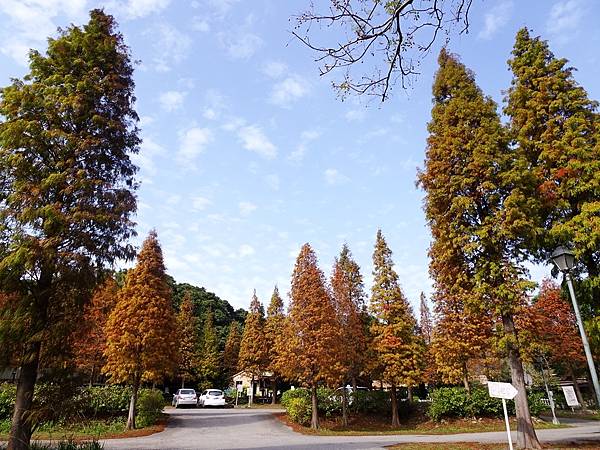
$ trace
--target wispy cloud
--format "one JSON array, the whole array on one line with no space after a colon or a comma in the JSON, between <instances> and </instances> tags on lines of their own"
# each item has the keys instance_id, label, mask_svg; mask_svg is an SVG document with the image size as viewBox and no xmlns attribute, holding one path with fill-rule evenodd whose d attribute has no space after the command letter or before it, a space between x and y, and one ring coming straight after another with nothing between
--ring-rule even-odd
<instances>
[{"instance_id":1,"label":"wispy cloud","mask_svg":"<svg viewBox=\"0 0 600 450\"><path fill-rule=\"evenodd\" d=\"M257 209L257 207L254 203L246 201L243 201L238 204L239 211L241 216L247 216L249 215Z\"/></svg>"},{"instance_id":2,"label":"wispy cloud","mask_svg":"<svg viewBox=\"0 0 600 450\"><path fill-rule=\"evenodd\" d=\"M347 121L352 122L359 122L364 120L366 116L366 113L364 109L356 109L346 112L345 117Z\"/></svg>"},{"instance_id":3,"label":"wispy cloud","mask_svg":"<svg viewBox=\"0 0 600 450\"><path fill-rule=\"evenodd\" d=\"M180 108L183 104L186 93L179 91L167 91L160 94L159 99L161 106L165 111L170 112Z\"/></svg>"},{"instance_id":4,"label":"wispy cloud","mask_svg":"<svg viewBox=\"0 0 600 450\"><path fill-rule=\"evenodd\" d=\"M271 78L279 78L283 76L287 71L288 67L285 63L278 61L269 61L262 66L262 72L267 76Z\"/></svg>"},{"instance_id":5,"label":"wispy cloud","mask_svg":"<svg viewBox=\"0 0 600 450\"><path fill-rule=\"evenodd\" d=\"M276 174L270 174L265 177L265 181L268 187L274 191L278 191L280 188L280 177Z\"/></svg>"},{"instance_id":6,"label":"wispy cloud","mask_svg":"<svg viewBox=\"0 0 600 450\"><path fill-rule=\"evenodd\" d=\"M257 35L250 32L244 32L237 34L223 32L218 34L219 41L221 45L232 59L250 59L262 45L264 41Z\"/></svg>"},{"instance_id":7,"label":"wispy cloud","mask_svg":"<svg viewBox=\"0 0 600 450\"><path fill-rule=\"evenodd\" d=\"M337 169L330 168L325 170L324 175L327 184L332 185L337 185L345 183L349 181L349 178L338 171Z\"/></svg>"},{"instance_id":8,"label":"wispy cloud","mask_svg":"<svg viewBox=\"0 0 600 450\"><path fill-rule=\"evenodd\" d=\"M105 5L107 10L124 17L128 19L136 19L148 16L149 15L163 11L171 2L171 0L128 0L122 1L114 0L109 2Z\"/></svg>"},{"instance_id":9,"label":"wispy cloud","mask_svg":"<svg viewBox=\"0 0 600 450\"><path fill-rule=\"evenodd\" d=\"M549 33L555 35L558 41L563 44L569 41L573 35L573 32L577 30L584 15L585 7L583 3L579 0L568 0L555 3L551 9L549 17L547 21L546 27Z\"/></svg>"},{"instance_id":10,"label":"wispy cloud","mask_svg":"<svg viewBox=\"0 0 600 450\"><path fill-rule=\"evenodd\" d=\"M199 196L197 196L192 198L192 208L197 211L201 211L206 209L206 208L212 204L211 200L205 197Z\"/></svg>"},{"instance_id":11,"label":"wispy cloud","mask_svg":"<svg viewBox=\"0 0 600 450\"><path fill-rule=\"evenodd\" d=\"M479 32L478 37L481 39L491 39L496 33L500 29L507 24L514 9L514 4L512 0L505 0L497 4L486 13L484 17L484 28Z\"/></svg>"},{"instance_id":12,"label":"wispy cloud","mask_svg":"<svg viewBox=\"0 0 600 450\"><path fill-rule=\"evenodd\" d=\"M152 36L152 40L154 49L154 56L152 59L154 69L159 72L167 72L171 70L173 65L180 63L187 55L191 46L191 41L190 37L170 25L165 23L157 24L153 29L146 31L146 36Z\"/></svg>"},{"instance_id":13,"label":"wispy cloud","mask_svg":"<svg viewBox=\"0 0 600 450\"><path fill-rule=\"evenodd\" d=\"M264 133L261 128L255 125L251 125L249 126L243 126L237 130L238 137L242 143L243 147L248 150L256 153L268 159L272 159L276 157L277 153L277 148L268 138Z\"/></svg>"},{"instance_id":14,"label":"wispy cloud","mask_svg":"<svg viewBox=\"0 0 600 450\"><path fill-rule=\"evenodd\" d=\"M144 137L138 153L131 156L132 160L141 170L141 175L145 183L150 183L153 181L147 176L151 177L157 174L157 169L155 161L156 157L161 155L165 152L164 148L150 137Z\"/></svg>"},{"instance_id":15,"label":"wispy cloud","mask_svg":"<svg viewBox=\"0 0 600 450\"><path fill-rule=\"evenodd\" d=\"M303 78L297 75L293 75L287 77L274 85L269 98L269 102L281 107L288 107L293 103L309 93L309 83Z\"/></svg>"},{"instance_id":16,"label":"wispy cloud","mask_svg":"<svg viewBox=\"0 0 600 450\"><path fill-rule=\"evenodd\" d=\"M194 168L196 157L204 150L206 146L214 140L214 136L210 129L204 128L192 127L183 132L180 136L180 145L176 156L177 162L185 167Z\"/></svg>"},{"instance_id":17,"label":"wispy cloud","mask_svg":"<svg viewBox=\"0 0 600 450\"><path fill-rule=\"evenodd\" d=\"M289 160L297 162L303 160L308 150L308 144L312 141L317 139L321 136L321 132L316 130L306 130L301 133L300 139L300 143L296 147L296 148L288 157Z\"/></svg>"},{"instance_id":18,"label":"wispy cloud","mask_svg":"<svg viewBox=\"0 0 600 450\"><path fill-rule=\"evenodd\" d=\"M244 257L250 256L254 254L255 252L254 248L251 245L247 244L242 244L239 249L239 256L243 258Z\"/></svg>"}]
</instances>

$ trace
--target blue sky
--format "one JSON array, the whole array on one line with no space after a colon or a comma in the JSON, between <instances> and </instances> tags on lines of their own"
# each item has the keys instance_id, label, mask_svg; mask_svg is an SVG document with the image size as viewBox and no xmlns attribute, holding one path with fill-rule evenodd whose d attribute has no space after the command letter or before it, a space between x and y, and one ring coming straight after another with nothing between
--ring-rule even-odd
<instances>
[{"instance_id":1,"label":"blue sky","mask_svg":"<svg viewBox=\"0 0 600 450\"><path fill-rule=\"evenodd\" d=\"M248 307L254 287L262 301L267 303L275 283L287 294L295 258L304 241L312 245L327 276L343 242L347 242L362 268L368 290L371 285L371 256L377 229L381 228L390 245L404 291L416 307L420 291L431 292L427 254L430 238L422 210L422 193L415 186L416 168L422 165L431 106L430 90L438 46L421 67L421 75L408 90L397 89L385 104L352 97L342 102L330 87L332 78L319 77L313 54L290 35L295 22L289 18L307 8L309 0L111 0L0 0L0 85L7 85L10 77L25 75L27 48L45 49L45 37L54 35L56 27L84 23L90 8L101 7L115 16L138 65L135 73L137 102L144 142L135 161L140 167L138 242L154 227L162 243L168 272L179 281L204 286L237 307ZM593 0L473 1L470 34L453 37L449 46L476 74L479 85L499 102L511 79L506 65L517 29L525 25L549 41L554 54L568 58L577 69L576 78L594 99L600 99L600 28L600 3ZM537 280L549 273L549 267L533 267L532 277ZM316 8L328 6L326 0L316 0Z\"/></svg>"}]
</instances>

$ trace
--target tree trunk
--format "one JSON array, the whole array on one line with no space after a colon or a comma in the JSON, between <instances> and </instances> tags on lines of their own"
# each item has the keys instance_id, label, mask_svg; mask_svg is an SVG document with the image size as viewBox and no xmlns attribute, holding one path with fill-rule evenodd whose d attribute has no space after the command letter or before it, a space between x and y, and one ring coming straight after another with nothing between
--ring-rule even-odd
<instances>
[{"instance_id":1,"label":"tree trunk","mask_svg":"<svg viewBox=\"0 0 600 450\"><path fill-rule=\"evenodd\" d=\"M182 390L185 386L185 376L182 376L181 385Z\"/></svg>"},{"instance_id":2,"label":"tree trunk","mask_svg":"<svg viewBox=\"0 0 600 450\"><path fill-rule=\"evenodd\" d=\"M463 362L463 368L462 366L463 374L463 382L467 396L467 397L471 398L471 391L469 379L468 374L467 366L466 362Z\"/></svg>"},{"instance_id":3,"label":"tree trunk","mask_svg":"<svg viewBox=\"0 0 600 450\"><path fill-rule=\"evenodd\" d=\"M35 342L30 345L28 355L21 366L20 376L18 382L14 409L8 445L8 450L25 450L29 449L33 426L31 419L31 414L35 384L37 379L40 350L40 342Z\"/></svg>"},{"instance_id":4,"label":"tree trunk","mask_svg":"<svg viewBox=\"0 0 600 450\"><path fill-rule=\"evenodd\" d=\"M518 393L514 400L515 402L517 425L517 448L522 449L541 449L532 421L528 405L523 366L518 348L511 342L512 338L516 340L516 334L512 315L504 314L502 317L504 332L509 336L508 355L509 364L511 372L512 384L517 389Z\"/></svg>"},{"instance_id":5,"label":"tree trunk","mask_svg":"<svg viewBox=\"0 0 600 450\"><path fill-rule=\"evenodd\" d=\"M407 399L409 403L412 403L413 401L413 387L411 386L407 386Z\"/></svg>"},{"instance_id":6,"label":"tree trunk","mask_svg":"<svg viewBox=\"0 0 600 450\"><path fill-rule=\"evenodd\" d=\"M319 428L318 410L317 387L314 382L311 387L311 403L312 407L311 422L311 429L315 429L315 430Z\"/></svg>"},{"instance_id":7,"label":"tree trunk","mask_svg":"<svg viewBox=\"0 0 600 450\"><path fill-rule=\"evenodd\" d=\"M346 427L348 426L348 398L347 391L345 386L343 386L342 391L342 414L343 426Z\"/></svg>"},{"instance_id":8,"label":"tree trunk","mask_svg":"<svg viewBox=\"0 0 600 450\"><path fill-rule=\"evenodd\" d=\"M396 387L394 383L392 383L390 393L391 398L392 418L392 427L394 427L398 428L400 425L398 410L397 398Z\"/></svg>"},{"instance_id":9,"label":"tree trunk","mask_svg":"<svg viewBox=\"0 0 600 450\"><path fill-rule=\"evenodd\" d=\"M254 375L252 375L251 380L250 390L250 394L249 399L248 406L252 406L253 405L254 395Z\"/></svg>"},{"instance_id":10,"label":"tree trunk","mask_svg":"<svg viewBox=\"0 0 600 450\"><path fill-rule=\"evenodd\" d=\"M131 397L130 402L128 417L126 428L128 430L132 430L136 428L136 421L135 423L136 415L136 408L139 388L140 382L140 377L137 373L134 376L134 382L132 388L132 393Z\"/></svg>"},{"instance_id":11,"label":"tree trunk","mask_svg":"<svg viewBox=\"0 0 600 450\"><path fill-rule=\"evenodd\" d=\"M353 392L356 393L357 391L357 380L356 376L353 375L352 378L352 382Z\"/></svg>"},{"instance_id":12,"label":"tree trunk","mask_svg":"<svg viewBox=\"0 0 600 450\"><path fill-rule=\"evenodd\" d=\"M91 388L93 385L94 378L95 372L95 364L94 366L93 364L92 369L89 382L89 387Z\"/></svg>"},{"instance_id":13,"label":"tree trunk","mask_svg":"<svg viewBox=\"0 0 600 450\"><path fill-rule=\"evenodd\" d=\"M273 392L271 404L274 405L277 403L277 379L274 375L273 377L272 384L272 392Z\"/></svg>"},{"instance_id":14,"label":"tree trunk","mask_svg":"<svg viewBox=\"0 0 600 450\"><path fill-rule=\"evenodd\" d=\"M568 365L569 375L573 383L577 398L581 406L584 407L583 399L573 368L571 364Z\"/></svg>"}]
</instances>

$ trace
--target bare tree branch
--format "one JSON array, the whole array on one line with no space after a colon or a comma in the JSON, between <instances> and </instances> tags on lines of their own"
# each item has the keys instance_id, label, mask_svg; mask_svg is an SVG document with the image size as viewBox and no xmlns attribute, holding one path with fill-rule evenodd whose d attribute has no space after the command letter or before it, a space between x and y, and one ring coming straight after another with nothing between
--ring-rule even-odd
<instances>
[{"instance_id":1,"label":"bare tree branch","mask_svg":"<svg viewBox=\"0 0 600 450\"><path fill-rule=\"evenodd\" d=\"M392 88L399 80L404 89L411 77L418 75L417 69L422 59L426 57L443 32L447 43L452 32L458 27L458 33L468 33L470 8L474 0L330 0L328 13L316 12L312 2L307 11L295 17L296 25L293 35L317 54L315 61L319 64L320 76L342 69L343 73L341 81L333 81L333 86L343 98L351 93L372 95L384 101L389 97ZM333 45L314 43L327 40L335 41Z\"/></svg>"}]
</instances>

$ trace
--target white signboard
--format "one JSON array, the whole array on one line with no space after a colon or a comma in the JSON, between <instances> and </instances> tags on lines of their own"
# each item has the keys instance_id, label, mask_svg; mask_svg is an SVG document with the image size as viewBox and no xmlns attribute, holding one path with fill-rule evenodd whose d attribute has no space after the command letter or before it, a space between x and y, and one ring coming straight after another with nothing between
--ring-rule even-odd
<instances>
[{"instance_id":1,"label":"white signboard","mask_svg":"<svg viewBox=\"0 0 600 450\"><path fill-rule=\"evenodd\" d=\"M575 406L580 406L573 386L562 386L562 389L568 406L574 407Z\"/></svg>"},{"instance_id":2,"label":"white signboard","mask_svg":"<svg viewBox=\"0 0 600 450\"><path fill-rule=\"evenodd\" d=\"M490 396L492 397L504 399L513 399L518 393L517 389L510 383L494 382L489 381L487 384Z\"/></svg>"}]
</instances>

